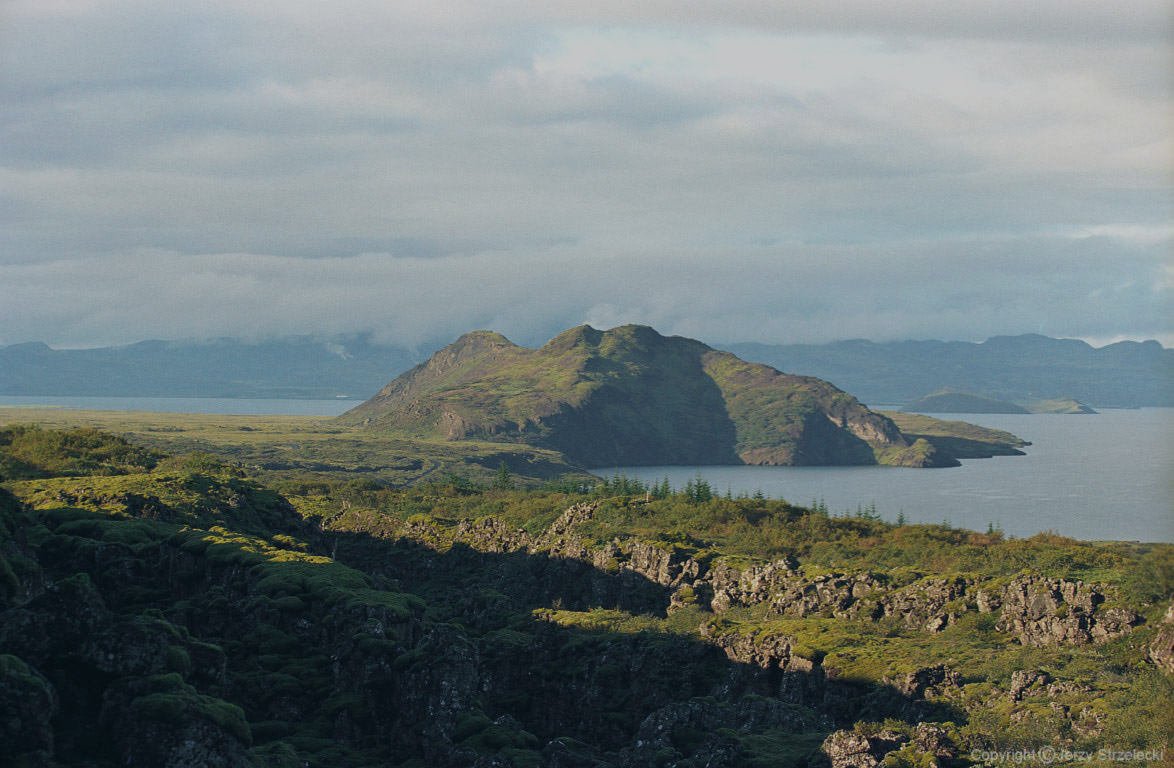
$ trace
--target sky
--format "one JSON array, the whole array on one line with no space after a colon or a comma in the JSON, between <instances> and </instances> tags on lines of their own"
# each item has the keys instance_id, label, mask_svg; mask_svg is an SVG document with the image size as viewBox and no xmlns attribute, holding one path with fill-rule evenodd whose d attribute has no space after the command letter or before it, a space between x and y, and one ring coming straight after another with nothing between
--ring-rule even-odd
<instances>
[{"instance_id":1,"label":"sky","mask_svg":"<svg viewBox=\"0 0 1174 768\"><path fill-rule=\"evenodd\" d=\"M494 329L523 344L537 344L581 322L604 328L633 321L712 342L816 343L848 338L978 340L1001 334L1039 333L1104 342L1153 338L1174 347L1174 8L1163 0L995 0L965 4L933 0L538 1L264 0L0 0L0 345L39 340L61 348L113 345L148 339L372 334L377 341L408 346L444 343L470 329Z\"/></svg>"}]
</instances>

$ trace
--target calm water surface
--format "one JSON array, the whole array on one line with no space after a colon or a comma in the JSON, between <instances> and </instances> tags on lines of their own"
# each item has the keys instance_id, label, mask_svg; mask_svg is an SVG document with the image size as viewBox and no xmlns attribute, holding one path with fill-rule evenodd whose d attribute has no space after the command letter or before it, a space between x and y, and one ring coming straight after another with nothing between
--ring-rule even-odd
<instances>
[{"instance_id":1,"label":"calm water surface","mask_svg":"<svg viewBox=\"0 0 1174 768\"><path fill-rule=\"evenodd\" d=\"M1023 537L1048 530L1084 540L1174 541L1174 409L1155 408L1136 410L1106 410L1094 415L1046 415L930 414L1006 430L1032 442L1025 456L964 460L962 468L918 469L887 467L623 467L595 470L610 475L615 471L652 483L667 476L677 489L699 473L719 492L755 492L805 505L821 498L835 514L874 503L882 518L893 522L902 511L909 522L941 523L945 519L955 526L984 531L992 523L1008 534Z\"/></svg>"}]
</instances>

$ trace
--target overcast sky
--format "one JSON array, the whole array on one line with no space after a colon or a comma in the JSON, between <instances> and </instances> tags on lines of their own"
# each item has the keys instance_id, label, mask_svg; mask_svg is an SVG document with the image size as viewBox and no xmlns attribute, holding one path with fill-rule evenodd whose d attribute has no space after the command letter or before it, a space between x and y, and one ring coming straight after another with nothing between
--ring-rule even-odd
<instances>
[{"instance_id":1,"label":"overcast sky","mask_svg":"<svg viewBox=\"0 0 1174 768\"><path fill-rule=\"evenodd\" d=\"M845 338L973 340L1029 332L1106 341L1154 338L1174 347L1172 18L1165 0L991 0L963 5L945 0L563 1L236 0L0 0L0 345L37 340L57 346L98 346L146 339L372 332L381 341L410 345L443 342L473 328L491 328L527 345L584 321L601 328L638 321L710 342L819 342Z\"/></svg>"}]
</instances>

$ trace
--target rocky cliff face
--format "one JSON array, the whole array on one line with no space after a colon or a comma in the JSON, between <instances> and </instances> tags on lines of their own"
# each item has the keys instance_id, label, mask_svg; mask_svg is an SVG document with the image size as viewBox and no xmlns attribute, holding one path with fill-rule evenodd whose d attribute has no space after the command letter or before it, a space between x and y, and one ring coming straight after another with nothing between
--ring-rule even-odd
<instances>
[{"instance_id":1,"label":"rocky cliff face","mask_svg":"<svg viewBox=\"0 0 1174 768\"><path fill-rule=\"evenodd\" d=\"M576 527L590 520L597 504L585 503L569 507L542 536L532 536L521 530L510 530L492 517L458 524L453 540L482 552L525 552L581 561L601 571L630 572L664 588L662 610L697 604L719 616L735 607L769 606L768 615L793 618L824 617L873 621L888 617L928 633L937 633L957 622L965 613L996 613L998 628L1026 646L1098 644L1128 633L1145 621L1135 609L1112 604L1115 594L1111 587L1023 574L1003 584L962 577L927 577L905 585L894 584L886 574L819 572L809 574L791 558L735 568L722 561L698 561L683 550L668 545L630 540L618 540L596 548L574 533ZM427 543L445 539L445 535L434 529L423 530L418 523L406 525L401 534Z\"/></svg>"},{"instance_id":2,"label":"rocky cliff face","mask_svg":"<svg viewBox=\"0 0 1174 768\"><path fill-rule=\"evenodd\" d=\"M890 463L908 466L944 466L956 463L925 446L915 451L889 418L873 412L847 394L818 379L781 373L765 365L748 363L689 339L663 336L644 326L627 326L603 332L584 326L563 333L538 350L520 348L496 333L472 332L389 384L372 399L340 417L340 421L444 440L489 440L526 443L557 450L585 466L673 464L774 464L801 465Z\"/></svg>"},{"instance_id":3,"label":"rocky cliff face","mask_svg":"<svg viewBox=\"0 0 1174 768\"><path fill-rule=\"evenodd\" d=\"M1023 645L1040 646L1100 643L1130 631L1142 622L1140 615L1129 607L1105 607L1107 596L1102 588L1080 582L1025 576L1013 581L1001 590L1001 605L1000 628L1014 635Z\"/></svg>"},{"instance_id":4,"label":"rocky cliff face","mask_svg":"<svg viewBox=\"0 0 1174 768\"><path fill-rule=\"evenodd\" d=\"M674 521L694 513L743 532L767 517L809 530L885 533L883 523L828 519L779 502L727 501L685 507L624 496L571 503L558 493L477 492L461 483L397 493L346 484L285 498L206 456L160 463L156 471L128 463L125 476L57 476L47 468L74 464L51 457L0 494L0 763L17 765L234 766L587 766L607 768L678 766L918 764L955 759L991 729L1046 723L1065 744L1113 737L1111 714L1127 673L1164 690L1152 671L1112 671L1108 696L1057 665L1079 655L1077 674L1085 675L1102 642L1119 649L1136 640L1134 663L1167 664L1170 644L1107 586L1019 573L997 577L932 571L815 568L804 550L768 561L719 553ZM41 452L86 453L57 440L40 435ZM1005 654L1015 666L973 677L973 660L996 667ZM381 500L377 506L351 505L365 493ZM783 533L763 523L763 541ZM1078 654L1048 649L1087 644ZM924 529L894 529L918 537Z\"/></svg>"}]
</instances>

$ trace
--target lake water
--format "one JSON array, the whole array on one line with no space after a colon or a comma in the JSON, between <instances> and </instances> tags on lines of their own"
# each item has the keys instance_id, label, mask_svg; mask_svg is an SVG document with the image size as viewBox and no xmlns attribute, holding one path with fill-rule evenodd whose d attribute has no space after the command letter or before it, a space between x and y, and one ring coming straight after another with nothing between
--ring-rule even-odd
<instances>
[{"instance_id":1,"label":"lake water","mask_svg":"<svg viewBox=\"0 0 1174 768\"><path fill-rule=\"evenodd\" d=\"M196 398L146 397L58 397L0 396L0 406L53 407L93 410L123 410L180 413L252 415L309 415L331 417L339 415L363 402L359 400L336 399L332 400Z\"/></svg>"},{"instance_id":2,"label":"lake water","mask_svg":"<svg viewBox=\"0 0 1174 768\"><path fill-rule=\"evenodd\" d=\"M943 419L960 420L1009 431L1032 443L1025 456L964 460L961 468L915 469L888 467L623 467L594 470L609 476L616 471L652 484L667 476L676 489L700 473L718 493L757 492L805 506L821 498L835 515L874 504L882 518L894 522L902 511L907 522L939 523L945 520L958 527L984 531L993 523L1009 535L1024 537L1048 530L1083 540L1129 540L1174 542L1174 409L1151 408L1136 410L1106 410L1094 415L1042 415L931 414Z\"/></svg>"},{"instance_id":3,"label":"lake water","mask_svg":"<svg viewBox=\"0 0 1174 768\"><path fill-rule=\"evenodd\" d=\"M884 519L894 521L901 512L909 522L949 523L978 531L995 524L1009 535L1024 537L1048 530L1088 541L1107 539L1174 542L1174 409L1151 408L1138 410L1106 410L1092 416L1052 415L930 414L1009 431L1034 443L1025 449L1028 456L965 460L962 467L942 469L913 469L889 467L688 467L618 467L595 470L608 475L618 472L651 483L668 476L673 487L681 488L699 472L719 493L757 492L805 506L821 498L835 515L873 504ZM234 399L201 398L27 397L0 396L0 406L47 406L84 409L256 415L298 414L331 417L359 404L354 400Z\"/></svg>"}]
</instances>

